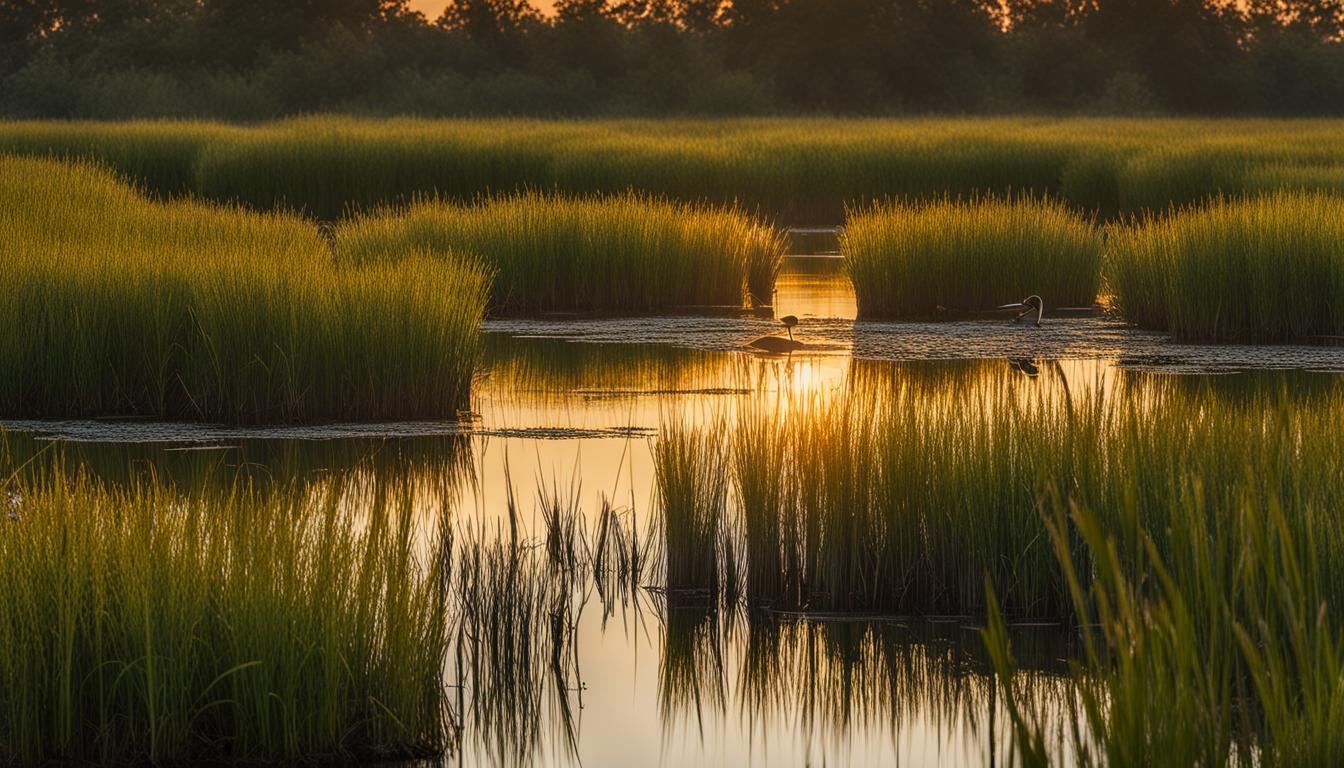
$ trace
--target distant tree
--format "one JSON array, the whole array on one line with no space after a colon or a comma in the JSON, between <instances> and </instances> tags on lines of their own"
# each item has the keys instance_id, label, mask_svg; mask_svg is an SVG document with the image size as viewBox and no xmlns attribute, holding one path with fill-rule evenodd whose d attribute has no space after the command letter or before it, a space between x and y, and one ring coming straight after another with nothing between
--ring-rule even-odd
<instances>
[{"instance_id":1,"label":"distant tree","mask_svg":"<svg viewBox=\"0 0 1344 768\"><path fill-rule=\"evenodd\" d=\"M1240 57L1241 19L1235 7L1214 0L1094 0L1082 21L1089 36L1125 68L1143 76L1167 105L1182 111L1209 112L1224 111L1234 107L1240 96L1236 80Z\"/></svg>"},{"instance_id":2,"label":"distant tree","mask_svg":"<svg viewBox=\"0 0 1344 768\"><path fill-rule=\"evenodd\" d=\"M1321 39L1336 40L1344 36L1344 0L1247 0L1247 14L1254 26L1260 29L1277 28L1306 32Z\"/></svg>"},{"instance_id":3,"label":"distant tree","mask_svg":"<svg viewBox=\"0 0 1344 768\"><path fill-rule=\"evenodd\" d=\"M529 24L539 19L539 13L525 0L452 0L446 8L438 23L445 28L463 31L471 38L480 41L491 41L517 33Z\"/></svg>"},{"instance_id":4,"label":"distant tree","mask_svg":"<svg viewBox=\"0 0 1344 768\"><path fill-rule=\"evenodd\" d=\"M616 16L616 11L607 0L559 0L555 6L555 18L548 53L555 69L569 68L581 70L597 81L605 81L621 72L625 67L625 45L627 32Z\"/></svg>"},{"instance_id":5,"label":"distant tree","mask_svg":"<svg viewBox=\"0 0 1344 768\"><path fill-rule=\"evenodd\" d=\"M406 0L265 0L190 0L201 4L203 17L201 45L207 50L217 51L222 59L236 67L246 67L256 62L262 53L294 50L307 42L326 36L332 27L341 26L353 29L368 29L388 20L408 13Z\"/></svg>"}]
</instances>

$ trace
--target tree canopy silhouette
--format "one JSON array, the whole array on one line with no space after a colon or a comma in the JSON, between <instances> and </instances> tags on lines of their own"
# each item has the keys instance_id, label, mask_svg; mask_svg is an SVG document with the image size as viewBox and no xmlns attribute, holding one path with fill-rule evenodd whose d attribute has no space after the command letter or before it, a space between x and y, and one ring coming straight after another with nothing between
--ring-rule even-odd
<instances>
[{"instance_id":1,"label":"tree canopy silhouette","mask_svg":"<svg viewBox=\"0 0 1344 768\"><path fill-rule=\"evenodd\" d=\"M558 0L553 14L545 17L525 0L452 0L440 18L427 18L396 0L0 0L0 113L12 116L88 117L185 116L254 119L311 111L422 115L515 114L545 115L827 113L869 114L1042 112L1315 115L1344 113L1344 0L847 0Z\"/></svg>"}]
</instances>

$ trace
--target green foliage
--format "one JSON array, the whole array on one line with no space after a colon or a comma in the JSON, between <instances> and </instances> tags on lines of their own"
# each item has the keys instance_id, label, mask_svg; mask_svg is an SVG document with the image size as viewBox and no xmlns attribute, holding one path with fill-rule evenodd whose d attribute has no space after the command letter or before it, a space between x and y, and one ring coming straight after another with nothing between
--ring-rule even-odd
<instances>
[{"instance_id":1,"label":"green foliage","mask_svg":"<svg viewBox=\"0 0 1344 768\"><path fill-rule=\"evenodd\" d=\"M487 198L469 206L437 201L417 203L406 209L358 217L336 229L337 253L340 259L360 264L395 264L408 253L478 253L496 273L490 308L499 314L556 311L619 312L709 305L739 307L749 300L768 304L785 245L777 230L739 211L670 202L630 193L606 197L570 197L525 193L512 196Z\"/></svg>"},{"instance_id":2,"label":"green foliage","mask_svg":"<svg viewBox=\"0 0 1344 768\"><path fill-rule=\"evenodd\" d=\"M1344 414L1338 389L1311 395L1279 391L1230 400L1215 390L1168 385L1107 391L1099 381L1079 391L996 377L967 383L927 382L898 373L856 380L851 393L795 400L778 409L750 412L729 424L733 444L728 456L735 502L717 547L695 537L668 542L668 562L693 562L724 551L743 553L748 597L754 602L815 610L875 610L905 613L983 613L985 576L992 578L1005 610L1015 616L1068 617L1076 611L1040 512L1053 498L1091 509L1118 538L1115 552L1136 579L1146 573L1147 551L1137 532L1151 531L1156 553L1167 559L1183 545L1172 530L1189 501L1186 477L1197 470L1204 486L1201 508L1215 528L1240 504L1262 509L1281 498L1289 516L1339 508L1344 494L1336 478L1344 471ZM705 507L713 495L685 479L716 474L718 456L686 448L708 445L725 430L717 424L698 428L673 425L665 429L658 448L680 459L673 465L656 464L666 515ZM1333 537L1316 539L1322 571L1344 589L1344 563Z\"/></svg>"},{"instance_id":3,"label":"green foliage","mask_svg":"<svg viewBox=\"0 0 1344 768\"><path fill-rule=\"evenodd\" d=\"M1036 293L1044 298L1047 307L1092 305L1099 285L1102 242L1098 231L1060 204L1049 200L987 198L968 202L947 200L925 204L902 202L879 204L850 212L840 245L855 292L860 317L935 317L939 308L984 309L1016 301Z\"/></svg>"},{"instance_id":4,"label":"green foliage","mask_svg":"<svg viewBox=\"0 0 1344 768\"><path fill-rule=\"evenodd\" d=\"M702 592L714 598L720 588L731 586L733 550L726 534L726 511L729 489L727 458L723 443L717 436L722 427L705 429L665 428L653 451L660 515L657 520L665 563L664 582L669 590L680 593Z\"/></svg>"},{"instance_id":5,"label":"green foliage","mask_svg":"<svg viewBox=\"0 0 1344 768\"><path fill-rule=\"evenodd\" d=\"M469 405L470 382L479 356L478 329L489 287L489 272L475 260L414 255L395 261L341 266L311 223L295 217L182 202L152 203L94 166L36 160L0 159L0 235L5 253L0 268L0 368L10 372L0 382L0 413L30 417L139 415L238 422L283 422L346 419L451 418Z\"/></svg>"},{"instance_id":6,"label":"green foliage","mask_svg":"<svg viewBox=\"0 0 1344 768\"><path fill-rule=\"evenodd\" d=\"M100 160L160 196L188 192L220 203L244 203L261 211L284 207L324 221L429 197L460 202L524 191L578 195L639 193L686 202L734 206L800 224L839 224L845 211L889 199L916 201L1044 196L1103 217L1163 211L1228 195L1256 194L1284 189L1336 192L1344 188L1344 147L1339 124L1331 121L1215 121L1152 119L936 119L876 120L804 118L693 120L375 120L335 117L314 117L242 127L206 122L61 123L0 121L0 150L19 154Z\"/></svg>"},{"instance_id":7,"label":"green foliage","mask_svg":"<svg viewBox=\"0 0 1344 768\"><path fill-rule=\"evenodd\" d=\"M1080 765L1134 764L1160 753L1180 765L1330 765L1338 758L1344 714L1338 704L1344 646L1336 597L1340 590L1338 500L1323 496L1302 497L1277 490L1249 491L1264 468L1246 463L1241 495L1225 493L1201 466L1183 467L1172 480L1179 489L1162 519L1125 527L1084 505L1054 502L1043 514L1082 623L1085 658L1075 667L1074 683L1085 728L1074 732L1068 753ZM1042 732L1014 710L1015 739L1026 746L1042 741ZM1008 642L992 628L986 639L999 657L1007 652ZM1011 674L1011 659L1000 667L1000 675ZM1139 545L1132 551L1122 545L1126 540Z\"/></svg>"},{"instance_id":8,"label":"green foliage","mask_svg":"<svg viewBox=\"0 0 1344 768\"><path fill-rule=\"evenodd\" d=\"M28 765L67 761L88 764L180 764L203 760L290 762L305 759L397 758L441 753L450 743L445 727L446 699L441 677L451 634L440 582L445 575L442 553L423 554L415 545L422 533L409 497L374 494L329 479L321 492L258 492L245 487L205 496L180 495L152 481L121 488L104 486L83 475L57 471L35 479L0 483L0 732L0 763Z\"/></svg>"},{"instance_id":9,"label":"green foliage","mask_svg":"<svg viewBox=\"0 0 1344 768\"><path fill-rule=\"evenodd\" d=\"M1253 199L1224 201L1181 211L1161 219L1149 217L1131 227L1112 228L1106 268L1110 290L1126 318L1144 327L1170 331L1176 339L1200 342L1298 342L1315 335L1344 335L1344 199L1325 195L1280 192Z\"/></svg>"}]
</instances>

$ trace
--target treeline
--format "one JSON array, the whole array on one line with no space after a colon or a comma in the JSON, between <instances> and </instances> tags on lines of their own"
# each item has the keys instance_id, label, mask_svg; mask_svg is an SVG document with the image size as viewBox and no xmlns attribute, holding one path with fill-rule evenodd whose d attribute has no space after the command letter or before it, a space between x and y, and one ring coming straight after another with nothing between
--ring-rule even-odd
<instances>
[{"instance_id":1,"label":"treeline","mask_svg":"<svg viewBox=\"0 0 1344 768\"><path fill-rule=\"evenodd\" d=\"M360 114L467 115L753 114L809 112L892 114L1041 112L1331 115L1344 113L1344 0L559 0L553 15L543 15L524 0L453 0L437 20L412 11L398 0L0 0L0 114L17 117L207 117L248 120L327 110Z\"/></svg>"}]
</instances>

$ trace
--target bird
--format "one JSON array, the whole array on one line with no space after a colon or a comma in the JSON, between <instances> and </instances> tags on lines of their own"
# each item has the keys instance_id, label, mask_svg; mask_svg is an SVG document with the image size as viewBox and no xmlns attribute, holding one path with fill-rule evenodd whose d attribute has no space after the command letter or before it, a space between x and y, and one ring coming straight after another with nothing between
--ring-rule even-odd
<instances>
[{"instance_id":1,"label":"bird","mask_svg":"<svg viewBox=\"0 0 1344 768\"><path fill-rule=\"evenodd\" d=\"M1039 368L1031 358L1009 358L1008 361L1012 369L1020 372L1029 377L1035 377L1040 373Z\"/></svg>"},{"instance_id":2,"label":"bird","mask_svg":"<svg viewBox=\"0 0 1344 768\"><path fill-rule=\"evenodd\" d=\"M747 343L752 348L774 354L783 354L803 349L807 345L794 339L791 329L799 323L797 316L787 315L779 319L788 332L788 339L770 334Z\"/></svg>"},{"instance_id":3,"label":"bird","mask_svg":"<svg viewBox=\"0 0 1344 768\"><path fill-rule=\"evenodd\" d=\"M1022 310L1019 314L1015 316L1014 322L1019 322L1034 311L1036 313L1035 322L1035 326L1040 326L1043 315L1044 304L1040 296L1036 295L1031 295L1018 303L1008 304L997 307L1000 310Z\"/></svg>"}]
</instances>

